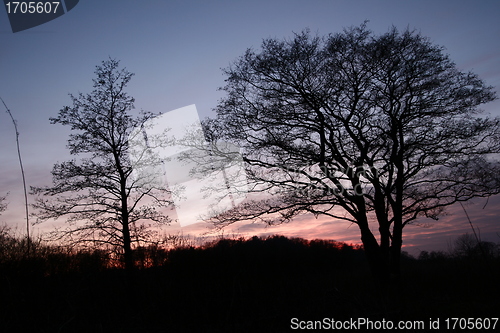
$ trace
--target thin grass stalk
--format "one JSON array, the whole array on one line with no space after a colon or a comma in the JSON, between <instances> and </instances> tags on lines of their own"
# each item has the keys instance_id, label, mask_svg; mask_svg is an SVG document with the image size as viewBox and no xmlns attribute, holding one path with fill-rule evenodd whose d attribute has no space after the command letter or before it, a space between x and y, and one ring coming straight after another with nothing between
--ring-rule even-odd
<instances>
[{"instance_id":1,"label":"thin grass stalk","mask_svg":"<svg viewBox=\"0 0 500 333\"><path fill-rule=\"evenodd\" d=\"M19 137L19 132L17 127L17 123L12 114L10 110L7 106L3 99L0 96L0 99L5 107L7 112L12 120L15 130L16 134L16 140L18 156L22 177L24 192L25 205L26 223L27 243L26 241L27 247L27 255L31 254L30 253L30 236L29 215L28 200L27 189L24 170L22 160L20 148Z\"/></svg>"},{"instance_id":2,"label":"thin grass stalk","mask_svg":"<svg viewBox=\"0 0 500 333\"><path fill-rule=\"evenodd\" d=\"M462 208L464 211L472 230L478 246L483 257L484 258L486 259L487 257L485 252L482 246L480 237L478 236L470 218L463 204L460 201L460 206L461 204Z\"/></svg>"}]
</instances>

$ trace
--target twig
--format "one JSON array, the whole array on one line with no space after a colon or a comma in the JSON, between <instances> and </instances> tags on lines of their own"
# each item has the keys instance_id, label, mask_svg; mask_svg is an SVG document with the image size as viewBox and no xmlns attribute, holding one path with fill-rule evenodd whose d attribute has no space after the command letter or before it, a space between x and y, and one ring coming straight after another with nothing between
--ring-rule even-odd
<instances>
[{"instance_id":1,"label":"twig","mask_svg":"<svg viewBox=\"0 0 500 333\"><path fill-rule=\"evenodd\" d=\"M461 202L460 203L464 211L470 225L473 232L478 245L482 255L486 260L486 254L482 246L481 241L477 234L470 218L465 208Z\"/></svg>"},{"instance_id":2,"label":"twig","mask_svg":"<svg viewBox=\"0 0 500 333\"><path fill-rule=\"evenodd\" d=\"M27 256L30 252L30 236L29 219L28 200L26 183L24 170L21 156L19 140L19 134L17 126L17 123L14 118L10 110L7 106L3 99L0 96L0 99L5 107L7 112L11 118L15 129L16 135L16 139L17 149L20 166L22 177L24 190L25 206L26 221L27 243Z\"/></svg>"}]
</instances>

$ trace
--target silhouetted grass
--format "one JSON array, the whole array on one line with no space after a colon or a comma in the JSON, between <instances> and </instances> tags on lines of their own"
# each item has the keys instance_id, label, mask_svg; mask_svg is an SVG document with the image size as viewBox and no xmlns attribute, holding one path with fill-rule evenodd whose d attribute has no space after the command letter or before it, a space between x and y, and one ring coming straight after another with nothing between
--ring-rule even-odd
<instances>
[{"instance_id":1,"label":"silhouetted grass","mask_svg":"<svg viewBox=\"0 0 500 333\"><path fill-rule=\"evenodd\" d=\"M409 256L404 256L402 281L383 290L373 283L361 248L335 242L322 240L310 241L275 236L267 238L235 239L222 239L200 247L187 246L167 251L157 247L142 248L136 258L145 268L128 273L121 269L110 267L110 258L100 251L77 252L39 245L32 257L1 256L0 265L0 331L13 332L277 332L290 330L290 320L295 317L304 320L367 318L374 320L422 320L427 323L430 318L463 317L487 317L498 316L500 261L498 256L479 260L467 257L432 253L417 260Z\"/></svg>"}]
</instances>

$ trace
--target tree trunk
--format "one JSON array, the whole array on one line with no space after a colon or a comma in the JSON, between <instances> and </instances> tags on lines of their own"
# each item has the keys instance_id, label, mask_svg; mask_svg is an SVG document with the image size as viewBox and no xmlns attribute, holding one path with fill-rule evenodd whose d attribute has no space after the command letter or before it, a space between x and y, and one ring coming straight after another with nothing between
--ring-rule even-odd
<instances>
[{"instance_id":1,"label":"tree trunk","mask_svg":"<svg viewBox=\"0 0 500 333\"><path fill-rule=\"evenodd\" d=\"M129 219L128 204L125 187L125 181L123 181L121 185L122 193L121 203L122 231L123 242L124 258L125 269L128 271L132 270L134 268L134 264L132 251L131 244L131 238L129 224Z\"/></svg>"},{"instance_id":2,"label":"tree trunk","mask_svg":"<svg viewBox=\"0 0 500 333\"><path fill-rule=\"evenodd\" d=\"M392 277L399 280L400 276L401 251L402 245L402 222L399 218L394 223L392 241L390 251L391 260L390 269Z\"/></svg>"},{"instance_id":3,"label":"tree trunk","mask_svg":"<svg viewBox=\"0 0 500 333\"><path fill-rule=\"evenodd\" d=\"M124 259L125 269L129 271L133 269L134 265L131 244L131 239L129 225L128 206L125 198L125 200L122 199L122 208L121 206L122 214L122 231L123 241Z\"/></svg>"},{"instance_id":4,"label":"tree trunk","mask_svg":"<svg viewBox=\"0 0 500 333\"><path fill-rule=\"evenodd\" d=\"M386 257L381 248L371 230L370 230L366 213L366 208L365 203L362 197L356 197L359 213L356 217L361 233L361 240L363 244L364 250L369 266L371 272L375 279L382 283L385 281L388 276L388 267Z\"/></svg>"},{"instance_id":5,"label":"tree trunk","mask_svg":"<svg viewBox=\"0 0 500 333\"><path fill-rule=\"evenodd\" d=\"M131 245L131 238L129 224L128 198L127 189L127 178L123 168L118 151L115 146L113 153L116 165L116 168L120 176L120 196L121 204L120 211L121 215L122 231L122 236L124 255L124 259L125 269L128 271L133 270L134 266L133 255Z\"/></svg>"},{"instance_id":6,"label":"tree trunk","mask_svg":"<svg viewBox=\"0 0 500 333\"><path fill-rule=\"evenodd\" d=\"M364 248L364 252L368 262L370 270L373 276L377 281L382 282L387 280L389 266L388 268L386 257L373 234L366 223L365 227L360 225L361 234L361 238Z\"/></svg>"},{"instance_id":7,"label":"tree trunk","mask_svg":"<svg viewBox=\"0 0 500 333\"><path fill-rule=\"evenodd\" d=\"M125 269L129 271L133 269L134 267L133 257L132 253L131 244L130 232L128 224L128 220L127 222L123 221L123 241L124 257Z\"/></svg>"}]
</instances>

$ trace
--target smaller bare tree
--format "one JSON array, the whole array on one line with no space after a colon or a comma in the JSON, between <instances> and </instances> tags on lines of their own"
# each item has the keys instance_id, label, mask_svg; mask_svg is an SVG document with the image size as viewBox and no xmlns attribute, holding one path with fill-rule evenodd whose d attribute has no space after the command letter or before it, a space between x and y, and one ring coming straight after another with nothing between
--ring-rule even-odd
<instances>
[{"instance_id":1,"label":"smaller bare tree","mask_svg":"<svg viewBox=\"0 0 500 333\"><path fill-rule=\"evenodd\" d=\"M452 249L452 254L459 257L483 258L494 257L498 255L498 245L492 242L483 241L473 235L469 233L465 233L455 239Z\"/></svg>"},{"instance_id":2,"label":"smaller bare tree","mask_svg":"<svg viewBox=\"0 0 500 333\"><path fill-rule=\"evenodd\" d=\"M37 210L38 223L68 215L69 228L55 231L56 239L68 241L72 244L98 244L109 247L122 249L126 269L134 267L133 254L133 246L146 243L155 235L147 221L163 224L170 221L164 209L171 205L171 192L163 185L155 181L156 177L143 171L161 161L148 152L151 147L141 147L130 143L143 133L140 129L156 115L143 111L137 118L128 114L133 108L134 99L126 93L125 89L133 74L124 69L119 69L119 62L110 58L98 66L95 72L97 76L93 81L94 90L89 94L70 95L74 105L62 107L57 117L50 119L52 124L59 124L70 126L75 133L70 135L68 146L72 155L86 155L78 162L74 160L55 164L52 172L53 178L53 187L32 187L33 193L39 195L34 205ZM159 143L160 139L149 138L148 145ZM131 163L130 154L134 154L134 163Z\"/></svg>"}]
</instances>

